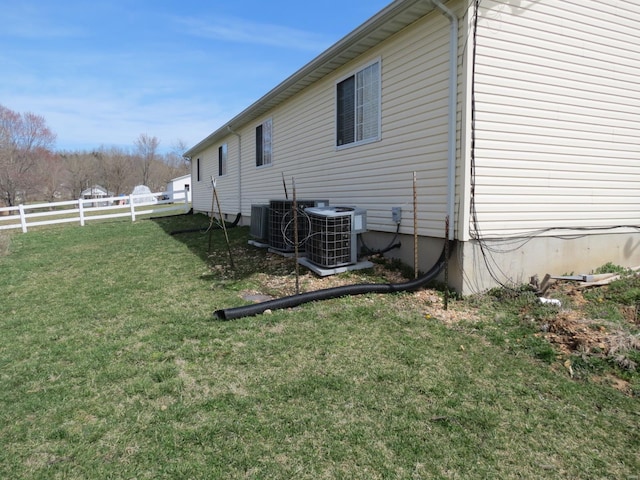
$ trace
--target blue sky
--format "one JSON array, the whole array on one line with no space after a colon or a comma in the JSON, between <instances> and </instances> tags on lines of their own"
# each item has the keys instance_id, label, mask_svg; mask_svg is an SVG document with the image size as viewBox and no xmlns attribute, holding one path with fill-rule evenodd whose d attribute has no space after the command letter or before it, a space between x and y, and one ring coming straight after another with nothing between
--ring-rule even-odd
<instances>
[{"instance_id":1,"label":"blue sky","mask_svg":"<svg viewBox=\"0 0 640 480\"><path fill-rule=\"evenodd\" d=\"M43 116L57 136L57 150L88 150L103 146L131 147L141 133L158 137L162 151L168 151L181 139L189 148L248 106L387 5L392 0L324 0L320 2L302 2L290 0L253 1L151 0L120 0L100 1L0 0L3 27L0 31L0 104L20 113L31 112Z\"/></svg>"}]
</instances>

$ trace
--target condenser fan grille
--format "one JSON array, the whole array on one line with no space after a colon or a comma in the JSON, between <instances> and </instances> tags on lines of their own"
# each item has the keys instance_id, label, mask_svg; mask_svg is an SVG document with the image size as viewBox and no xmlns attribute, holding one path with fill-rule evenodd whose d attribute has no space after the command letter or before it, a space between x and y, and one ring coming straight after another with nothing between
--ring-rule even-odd
<instances>
[{"instance_id":1,"label":"condenser fan grille","mask_svg":"<svg viewBox=\"0 0 640 480\"><path fill-rule=\"evenodd\" d=\"M269 240L269 246L276 250L284 252L291 252L295 250L294 239L294 223L292 209L294 203L290 200L271 200L269 204L269 226L268 230ZM305 216L302 212L307 208L328 205L328 200L298 200L296 203L298 210L298 239L300 248L304 248L304 240L309 236L309 223Z\"/></svg>"},{"instance_id":2,"label":"condenser fan grille","mask_svg":"<svg viewBox=\"0 0 640 480\"><path fill-rule=\"evenodd\" d=\"M250 235L254 238L266 241L268 240L269 218L269 205L251 205L251 214Z\"/></svg>"},{"instance_id":3,"label":"condenser fan grille","mask_svg":"<svg viewBox=\"0 0 640 480\"><path fill-rule=\"evenodd\" d=\"M354 263L353 254L353 249L354 235L352 232L352 213L345 213L344 215L328 216L320 214L309 213L311 233L307 240L306 253L308 260L318 265L325 267L337 267Z\"/></svg>"}]
</instances>

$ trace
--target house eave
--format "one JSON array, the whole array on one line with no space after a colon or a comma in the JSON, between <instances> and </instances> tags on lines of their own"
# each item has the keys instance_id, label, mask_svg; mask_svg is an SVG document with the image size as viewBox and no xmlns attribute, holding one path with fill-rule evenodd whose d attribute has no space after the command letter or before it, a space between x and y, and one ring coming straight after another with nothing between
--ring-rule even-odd
<instances>
[{"instance_id":1,"label":"house eave","mask_svg":"<svg viewBox=\"0 0 640 480\"><path fill-rule=\"evenodd\" d=\"M434 6L430 0L396 0L360 26L289 77L243 111L184 153L184 157L193 157L199 152L216 143L229 134L230 129L235 130L260 117L296 94L385 40L434 10Z\"/></svg>"}]
</instances>

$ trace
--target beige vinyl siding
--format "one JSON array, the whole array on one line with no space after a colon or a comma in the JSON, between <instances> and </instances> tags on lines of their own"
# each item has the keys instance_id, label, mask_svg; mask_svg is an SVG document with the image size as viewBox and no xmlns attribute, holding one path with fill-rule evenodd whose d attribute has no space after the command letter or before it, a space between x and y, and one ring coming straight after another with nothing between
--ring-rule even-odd
<instances>
[{"instance_id":1,"label":"beige vinyl siding","mask_svg":"<svg viewBox=\"0 0 640 480\"><path fill-rule=\"evenodd\" d=\"M640 60L640 5L637 1L553 0L526 2L519 9L507 2L486 0L481 3L478 25L475 95L476 118L475 181L475 203L481 231L485 235L526 234L535 230L550 229L549 234L558 234L558 228L600 228L640 224Z\"/></svg>"},{"instance_id":2,"label":"beige vinyl siding","mask_svg":"<svg viewBox=\"0 0 640 480\"><path fill-rule=\"evenodd\" d=\"M217 177L216 186L221 208L225 214L234 214L240 211L238 192L237 188L238 178L238 138L232 135L219 143L199 153L192 161L192 203L194 211L203 212L211 212L213 197L213 191L211 183L211 176ZM218 178L218 147L226 142L228 146L227 159L227 174ZM196 181L196 160L199 156L201 160L201 182Z\"/></svg>"},{"instance_id":3,"label":"beige vinyl siding","mask_svg":"<svg viewBox=\"0 0 640 480\"><path fill-rule=\"evenodd\" d=\"M418 211L419 231L420 235L443 236L447 193L447 123L449 23L441 14L431 14L407 28L383 44L313 85L251 125L242 127L242 193L243 215L250 215L250 204L285 198L281 179L284 172L290 198L292 194L292 178L295 178L297 197L301 199L327 199L334 205L354 205L367 209L369 230L394 231L396 227L391 218L391 208L399 205L403 210L401 232L413 233L412 178L415 170L418 178ZM376 59L380 60L382 84L381 140L362 145L336 149L335 96L336 82ZM273 163L269 166L255 168L255 127L269 117L273 119Z\"/></svg>"},{"instance_id":4,"label":"beige vinyl siding","mask_svg":"<svg viewBox=\"0 0 640 480\"><path fill-rule=\"evenodd\" d=\"M211 190L209 181L210 175L214 175L213 149L207 149L192 158L192 204L194 211L210 211L211 207ZM200 181L197 180L197 159L200 158Z\"/></svg>"},{"instance_id":5,"label":"beige vinyl siding","mask_svg":"<svg viewBox=\"0 0 640 480\"><path fill-rule=\"evenodd\" d=\"M221 208L226 214L234 215L240 212L239 197L237 192L238 180L238 141L236 135L230 135L217 144L213 153L215 172L216 176L218 172L218 147L224 143L227 143L227 174L217 178L216 186Z\"/></svg>"}]
</instances>

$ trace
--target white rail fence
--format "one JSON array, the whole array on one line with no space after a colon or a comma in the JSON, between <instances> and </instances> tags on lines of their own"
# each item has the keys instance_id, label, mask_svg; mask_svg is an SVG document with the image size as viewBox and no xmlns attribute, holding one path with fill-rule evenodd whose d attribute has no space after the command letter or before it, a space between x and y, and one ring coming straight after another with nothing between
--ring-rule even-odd
<instances>
[{"instance_id":1,"label":"white rail fence","mask_svg":"<svg viewBox=\"0 0 640 480\"><path fill-rule=\"evenodd\" d=\"M13 206L0 208L0 230L21 228L23 233L27 232L29 227L75 222L83 226L89 221L122 217L131 217L131 221L135 221L138 216L171 212L181 212L186 213L191 209L186 189L179 191L136 194L121 196L87 199Z\"/></svg>"}]
</instances>

